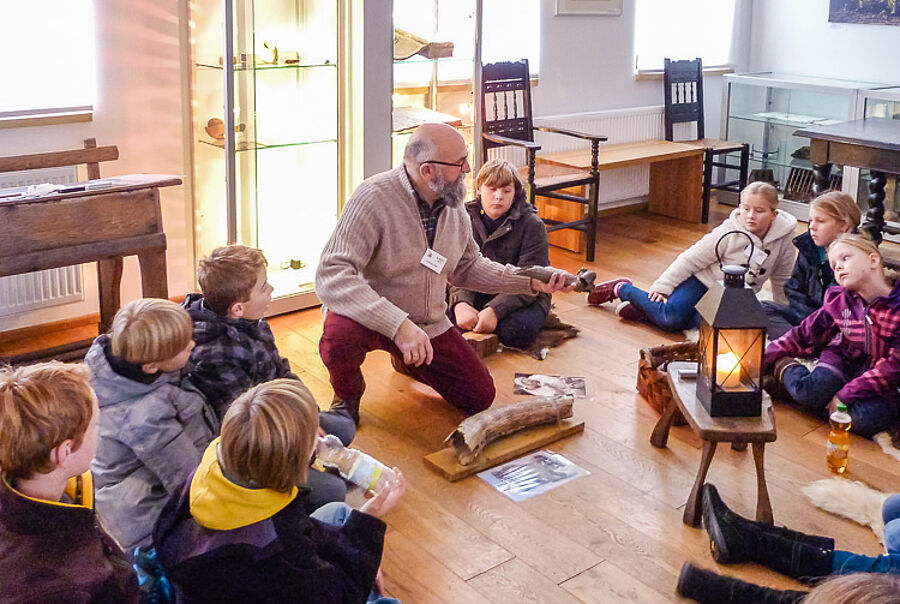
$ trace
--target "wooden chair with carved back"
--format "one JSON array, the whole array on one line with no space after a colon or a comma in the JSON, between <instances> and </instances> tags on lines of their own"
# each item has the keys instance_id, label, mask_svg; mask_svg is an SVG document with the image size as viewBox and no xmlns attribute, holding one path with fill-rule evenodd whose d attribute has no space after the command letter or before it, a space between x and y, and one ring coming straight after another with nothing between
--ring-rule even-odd
<instances>
[{"instance_id":1,"label":"wooden chair with carved back","mask_svg":"<svg viewBox=\"0 0 900 604\"><path fill-rule=\"evenodd\" d=\"M586 208L584 217L568 222L542 217L549 232L565 229L573 229L585 233L585 259L593 262L596 233L596 222L599 180L598 161L599 143L607 140L606 136L588 134L571 130L533 125L530 74L527 58L517 62L501 62L482 65L481 94L482 162L487 162L489 149L512 145L525 150L527 165L519 169L528 186L529 202L534 206L536 196L583 204ZM592 153L592 168L590 172L579 171L562 174L551 166L536 163L536 156L541 147L534 139L534 131L547 132L590 141ZM587 187L587 196L581 196L559 191L571 187Z\"/></svg>"},{"instance_id":2,"label":"wooden chair with carved back","mask_svg":"<svg viewBox=\"0 0 900 604\"><path fill-rule=\"evenodd\" d=\"M697 139L677 141L705 148L704 161L702 208L702 222L708 223L711 191L716 190L730 191L739 194L747 183L750 143L741 143L722 140L705 138L703 96L702 62L700 58L692 60L673 60L666 58L664 69L664 96L665 138L670 141L674 141L674 125L681 123L696 123ZM716 183L713 179L713 168L724 169L725 179ZM739 153L739 160L737 164L728 162L731 153ZM729 171L737 171L737 179L727 179Z\"/></svg>"}]
</instances>

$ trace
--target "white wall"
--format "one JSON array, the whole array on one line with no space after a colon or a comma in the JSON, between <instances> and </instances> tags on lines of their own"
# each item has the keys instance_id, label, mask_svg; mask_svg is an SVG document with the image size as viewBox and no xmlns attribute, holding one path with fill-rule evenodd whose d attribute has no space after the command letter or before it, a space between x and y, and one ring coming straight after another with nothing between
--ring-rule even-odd
<instances>
[{"instance_id":1,"label":"white wall","mask_svg":"<svg viewBox=\"0 0 900 604\"><path fill-rule=\"evenodd\" d=\"M896 57L900 47L900 26L828 23L829 0L754 0L751 32L750 69L754 71L771 71L843 79L900 84L900 64Z\"/></svg>"},{"instance_id":2,"label":"white wall","mask_svg":"<svg viewBox=\"0 0 900 604\"><path fill-rule=\"evenodd\" d=\"M533 92L535 115L544 116L663 104L662 78L637 81L634 74L634 52L635 0L624 0L622 16L555 16L556 0L542 0L541 15L542 54L541 59L542 70L538 85ZM721 115L722 77L710 76L703 79L707 137L718 137ZM738 0L735 52L738 71L746 71L751 7L750 0Z\"/></svg>"},{"instance_id":3,"label":"white wall","mask_svg":"<svg viewBox=\"0 0 900 604\"><path fill-rule=\"evenodd\" d=\"M96 138L98 145L118 145L119 160L101 164L101 176L110 176L140 172L182 174L187 171L183 133L185 104L183 95L179 17L179 2L175 0L95 0L98 67L98 98L92 122L86 123L0 130L0 156L80 148L85 138ZM187 183L181 186L161 190L162 213L168 241L168 281L170 296L193 290L193 271L189 192ZM0 331L98 312L95 264L85 265L87 301L0 319ZM123 280L123 300L129 300L140 296L140 279L136 258L126 258ZM0 65L0 82L3 69Z\"/></svg>"}]
</instances>

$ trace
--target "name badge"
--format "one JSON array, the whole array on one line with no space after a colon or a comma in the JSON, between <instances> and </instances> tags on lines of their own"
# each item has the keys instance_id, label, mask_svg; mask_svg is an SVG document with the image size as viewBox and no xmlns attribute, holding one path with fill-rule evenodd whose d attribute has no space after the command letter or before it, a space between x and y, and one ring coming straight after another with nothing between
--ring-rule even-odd
<instances>
[{"instance_id":1,"label":"name badge","mask_svg":"<svg viewBox=\"0 0 900 604\"><path fill-rule=\"evenodd\" d=\"M430 248L428 248L423 256L421 260L421 264L438 274L442 272L443 268L447 261L447 258Z\"/></svg>"},{"instance_id":2,"label":"name badge","mask_svg":"<svg viewBox=\"0 0 900 604\"><path fill-rule=\"evenodd\" d=\"M762 265L768 257L768 253L758 247L754 247L752 255L750 257L750 261L758 265ZM750 254L750 246L748 245L744 251L746 254Z\"/></svg>"}]
</instances>

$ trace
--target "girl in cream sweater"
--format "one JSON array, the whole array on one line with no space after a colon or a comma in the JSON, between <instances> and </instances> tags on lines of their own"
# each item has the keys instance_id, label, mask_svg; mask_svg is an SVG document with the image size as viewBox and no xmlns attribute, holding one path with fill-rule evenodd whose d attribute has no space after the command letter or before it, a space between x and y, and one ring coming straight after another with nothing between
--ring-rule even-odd
<instances>
[{"instance_id":1,"label":"girl in cream sweater","mask_svg":"<svg viewBox=\"0 0 900 604\"><path fill-rule=\"evenodd\" d=\"M713 283L724 278L716 252L716 244L728 231L740 231L748 235L753 242L753 254L746 236L735 234L727 236L719 247L722 265L750 263L746 281L757 293L768 279L772 280L773 297L777 303L786 303L783 286L791 274L795 253L792 240L797 221L792 215L777 210L778 200L777 190L767 183L755 182L744 188L741 194L740 206L720 225L682 253L651 286L648 292L634 286L629 278L620 278L598 284L588 296L588 303L597 305L617 299L622 300L615 312L622 319L649 323L667 331L676 331L698 327L700 317L694 307Z\"/></svg>"}]
</instances>

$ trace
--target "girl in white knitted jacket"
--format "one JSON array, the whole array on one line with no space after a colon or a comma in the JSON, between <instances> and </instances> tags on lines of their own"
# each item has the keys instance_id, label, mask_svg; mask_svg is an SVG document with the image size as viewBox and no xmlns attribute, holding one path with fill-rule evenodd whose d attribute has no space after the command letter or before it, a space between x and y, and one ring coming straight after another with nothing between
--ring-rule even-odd
<instances>
[{"instance_id":1,"label":"girl in white knitted jacket","mask_svg":"<svg viewBox=\"0 0 900 604\"><path fill-rule=\"evenodd\" d=\"M598 284L588 296L588 303L596 305L620 299L616 314L622 319L649 323L667 331L676 331L698 327L700 317L694 307L714 281L723 279L723 275L716 254L716 246L722 236L731 231L742 231L753 241L752 251L746 236L735 234L727 236L719 247L722 264L749 264L746 282L757 292L768 279L772 280L773 297L777 303L785 303L783 284L790 277L796 251L791 242L797 222L793 216L777 209L778 191L770 184L755 181L743 189L739 206L724 222L682 253L646 291L636 288L628 278L620 278Z\"/></svg>"}]
</instances>

